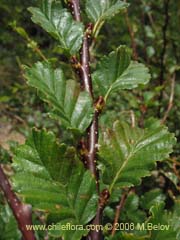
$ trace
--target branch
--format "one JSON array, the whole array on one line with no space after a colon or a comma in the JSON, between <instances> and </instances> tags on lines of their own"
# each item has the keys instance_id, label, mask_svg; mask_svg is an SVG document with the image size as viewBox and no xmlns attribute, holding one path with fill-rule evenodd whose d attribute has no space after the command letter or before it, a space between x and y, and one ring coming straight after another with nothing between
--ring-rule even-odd
<instances>
[{"instance_id":1,"label":"branch","mask_svg":"<svg viewBox=\"0 0 180 240\"><path fill-rule=\"evenodd\" d=\"M104 99L100 95L98 99L95 103L93 93L91 74L90 67L90 60L89 43L92 37L92 24L89 24L85 32L82 47L80 51L80 62L78 62L77 58L73 56L72 60L75 65L75 67L79 73L80 76L82 89L87 91L91 97L94 104L94 108L95 110L93 120L91 124L87 130L87 137L86 141L83 141L82 151L84 152L84 161L85 165L92 173L95 177L96 181L97 192L99 193L99 176L98 171L96 167L96 163L98 146L98 119L101 112L104 106ZM104 208L109 198L109 190L103 190L99 196L99 202L97 212L95 217L92 222L93 225L101 225L102 221L102 217ZM81 21L79 0L70 0L68 3L74 17L76 21ZM102 239L102 231L98 231L94 230L89 233L87 237L88 240L98 240Z\"/></svg>"},{"instance_id":2,"label":"branch","mask_svg":"<svg viewBox=\"0 0 180 240\"><path fill-rule=\"evenodd\" d=\"M94 102L93 90L92 87L92 83L90 67L90 59L89 46L89 42L91 38L92 29L92 25L90 24L89 24L85 32L82 47L80 51L80 61L79 63L75 56L74 58L73 56L72 61L73 62L80 75L82 89L87 91L91 97ZM98 119L100 111L95 107L95 111L93 121L90 126L87 130L87 140L85 144L86 144L87 154L86 154L84 162L86 162L86 165L88 169L92 172L95 177L97 185L97 189L99 193L98 178L98 172L96 166L96 156L98 140ZM80 11L80 7L79 0L70 0L68 3L69 7L71 10L73 16L76 21L80 21L81 20ZM98 101L103 101L101 96L99 100L98 98Z\"/></svg>"},{"instance_id":3,"label":"branch","mask_svg":"<svg viewBox=\"0 0 180 240\"><path fill-rule=\"evenodd\" d=\"M1 188L8 203L11 208L15 218L16 218L18 225L19 229L21 232L24 240L34 240L36 239L33 231L32 230L28 230L26 229L26 225L32 225L32 216L31 207L30 205L26 205L20 202L20 201L16 195L13 191L7 177L5 175L1 165L0 166L0 188Z\"/></svg>"},{"instance_id":4,"label":"branch","mask_svg":"<svg viewBox=\"0 0 180 240\"><path fill-rule=\"evenodd\" d=\"M135 37L133 29L129 19L128 12L126 8L125 13L125 18L129 33L131 40L131 44L133 51L133 58L134 60L138 60L137 47L135 40Z\"/></svg>"},{"instance_id":5,"label":"branch","mask_svg":"<svg viewBox=\"0 0 180 240\"><path fill-rule=\"evenodd\" d=\"M157 35L158 31L156 27L155 22L152 15L151 11L147 11L146 13L148 17L148 18L153 30L154 30L155 35ZM144 8L149 7L150 7L148 3L147 1L147 3L142 0L141 0L141 4L142 4Z\"/></svg>"},{"instance_id":6,"label":"branch","mask_svg":"<svg viewBox=\"0 0 180 240\"><path fill-rule=\"evenodd\" d=\"M166 121L171 110L173 106L174 97L175 83L175 77L176 79L175 72L170 80L171 82L171 91L169 101L168 106L163 118L162 117L161 124L164 124Z\"/></svg>"},{"instance_id":7,"label":"branch","mask_svg":"<svg viewBox=\"0 0 180 240\"><path fill-rule=\"evenodd\" d=\"M116 225L118 222L120 215L121 212L123 207L124 207L125 202L127 198L128 194L126 191L122 196L119 203L116 207L115 217L114 219L113 228L111 234L113 237L116 231Z\"/></svg>"},{"instance_id":8,"label":"branch","mask_svg":"<svg viewBox=\"0 0 180 240\"><path fill-rule=\"evenodd\" d=\"M164 74L165 68L164 61L166 52L167 44L167 31L169 23L169 4L170 0L164 0L164 13L165 15L164 24L162 28L163 40L163 46L160 57L160 70L161 68L160 75L160 85L163 85Z\"/></svg>"},{"instance_id":9,"label":"branch","mask_svg":"<svg viewBox=\"0 0 180 240\"><path fill-rule=\"evenodd\" d=\"M92 82L90 71L90 60L89 45L89 41L91 37L91 35L92 25L89 25L86 31L84 36L82 48L80 53L81 57L81 66L80 71L81 69L81 77L83 85L83 89L87 91L93 99Z\"/></svg>"},{"instance_id":10,"label":"branch","mask_svg":"<svg viewBox=\"0 0 180 240\"><path fill-rule=\"evenodd\" d=\"M160 56L160 68L159 85L162 86L163 86L164 78L164 74L166 70L165 61L165 57L167 46L168 39L167 38L167 31L169 23L170 16L169 15L169 6L170 0L164 0L164 13L165 15L164 24L162 28L162 32L163 44L162 50ZM160 104L162 102L163 94L163 88L160 93L159 100ZM160 118L160 115L161 105L160 105L158 110L158 114Z\"/></svg>"},{"instance_id":11,"label":"branch","mask_svg":"<svg viewBox=\"0 0 180 240\"><path fill-rule=\"evenodd\" d=\"M130 110L131 123L131 127L134 128L135 128L136 124L134 111L132 110Z\"/></svg>"},{"instance_id":12,"label":"branch","mask_svg":"<svg viewBox=\"0 0 180 240\"><path fill-rule=\"evenodd\" d=\"M106 206L109 199L110 195L109 191L106 189L104 189L101 193L99 199L98 207L97 211L96 216L91 224L95 226L96 225L101 226L102 224L102 219L103 211L105 207ZM95 231L90 231L89 236L88 234L87 240L101 240L102 238L102 231L98 231L94 230Z\"/></svg>"},{"instance_id":13,"label":"branch","mask_svg":"<svg viewBox=\"0 0 180 240\"><path fill-rule=\"evenodd\" d=\"M75 20L77 21L81 21L80 9L80 5L79 0L69 0L68 3L68 5Z\"/></svg>"}]
</instances>

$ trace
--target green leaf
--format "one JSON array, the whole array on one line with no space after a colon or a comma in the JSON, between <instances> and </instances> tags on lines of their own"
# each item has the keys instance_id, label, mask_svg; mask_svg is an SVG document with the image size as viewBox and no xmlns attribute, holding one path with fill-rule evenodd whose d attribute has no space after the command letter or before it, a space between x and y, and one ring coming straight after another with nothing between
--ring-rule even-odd
<instances>
[{"instance_id":1,"label":"green leaf","mask_svg":"<svg viewBox=\"0 0 180 240\"><path fill-rule=\"evenodd\" d=\"M73 217L64 216L64 219L56 224L60 230L50 231L50 235L58 237L62 236L64 240L79 240L83 237L82 236L87 234L88 232L87 230L83 229L82 230L82 226L86 224L95 216L97 205L97 199L95 181L90 172L86 171L82 176L82 173L78 172L80 170L75 170L75 171L71 178L70 179L67 189L67 196L68 202L70 209L73 209L74 213ZM76 226L79 226L79 228L75 229Z\"/></svg>"},{"instance_id":2,"label":"green leaf","mask_svg":"<svg viewBox=\"0 0 180 240\"><path fill-rule=\"evenodd\" d=\"M178 177L173 171L174 170L168 171L167 168L164 172L163 168L160 172L161 173L172 182L177 189L178 189L179 185L178 187L179 182L179 178Z\"/></svg>"},{"instance_id":3,"label":"green leaf","mask_svg":"<svg viewBox=\"0 0 180 240\"><path fill-rule=\"evenodd\" d=\"M1 240L19 240L21 239L21 235L18 229L17 223L8 205L2 206L4 205L0 205L0 224Z\"/></svg>"},{"instance_id":4,"label":"green leaf","mask_svg":"<svg viewBox=\"0 0 180 240\"><path fill-rule=\"evenodd\" d=\"M116 49L116 51L111 52L108 56L104 56L100 61L97 67L97 69L93 74L93 81L97 84L98 90L100 95L104 96L106 100L109 95L112 91L114 91L122 89L131 89L136 88L139 84L145 85L149 81L150 77L148 70L144 65L130 60L130 51L124 46L120 46L120 47Z\"/></svg>"},{"instance_id":5,"label":"green leaf","mask_svg":"<svg viewBox=\"0 0 180 240\"><path fill-rule=\"evenodd\" d=\"M62 47L70 52L70 54L75 54L80 48L82 43L84 27L83 27L82 23L73 20L72 16L67 10L62 8L60 1L45 0L43 1L42 2L42 8L31 7L29 10L32 14L32 21L35 23L40 25L43 29L49 33L56 39L57 39Z\"/></svg>"},{"instance_id":6,"label":"green leaf","mask_svg":"<svg viewBox=\"0 0 180 240\"><path fill-rule=\"evenodd\" d=\"M130 234L125 232L121 232L116 234L114 235L116 236L110 237L105 238L105 240L121 240L119 239L124 240L148 240L149 238L145 236L141 237L142 236L137 236L133 234Z\"/></svg>"},{"instance_id":7,"label":"green leaf","mask_svg":"<svg viewBox=\"0 0 180 240\"><path fill-rule=\"evenodd\" d=\"M94 217L96 213L98 195L97 197L96 193L96 189L95 180L94 178L89 171L84 172L83 174L81 170L76 169L74 173L70 178L69 183L67 187L67 197L70 210L71 209L73 209L74 216L72 217L64 216L64 219L56 224L59 228L59 230L54 231L50 231L50 235L58 237L62 236L64 240L79 240L83 237L82 236L87 234L88 232L87 230L83 229L82 230L82 226L86 224ZM79 228L75 229L76 226L79 226Z\"/></svg>"},{"instance_id":8,"label":"green leaf","mask_svg":"<svg viewBox=\"0 0 180 240\"><path fill-rule=\"evenodd\" d=\"M167 158L172 151L172 146L175 142L174 135L168 132L166 127L156 124L149 128L144 130L139 128L131 128L127 123L123 122L122 123L118 121L114 123L112 130L108 130L104 132L99 144L100 144L99 154L102 160L104 167L102 167L102 172L104 183L109 184L111 192L114 187L128 187L140 184L141 178L150 175L150 171L154 165L156 161L161 161Z\"/></svg>"},{"instance_id":9,"label":"green leaf","mask_svg":"<svg viewBox=\"0 0 180 240\"><path fill-rule=\"evenodd\" d=\"M176 205L174 211L178 210L177 211L176 214L173 214L164 209L164 205L166 205L162 202L159 202L154 205L150 210L151 215L147 221L139 225L143 226L144 230L147 230L147 234L144 236L137 236L134 234L130 234L126 232L122 231L119 233L115 234L115 236L111 238L112 237L106 239L108 240L116 240L120 239L125 240L159 240L168 239L173 240L178 239L178 232L180 224L179 225L179 220L178 209ZM136 229L138 225L135 224ZM176 222L176 227L174 223L174 222Z\"/></svg>"},{"instance_id":10,"label":"green leaf","mask_svg":"<svg viewBox=\"0 0 180 240\"><path fill-rule=\"evenodd\" d=\"M92 121L93 113L92 101L88 93L84 91L80 92L80 88L78 84L73 80L65 81L65 77L63 71L60 69L55 69L54 71L50 64L45 62L44 63L38 62L31 68L27 68L25 76L27 79L29 85L38 89L41 94L42 99L52 105L54 110L53 114L56 118L61 120L62 124L66 127L72 129L76 129L81 132L85 131Z\"/></svg>"},{"instance_id":11,"label":"green leaf","mask_svg":"<svg viewBox=\"0 0 180 240\"><path fill-rule=\"evenodd\" d=\"M91 21L95 23L94 32L99 28L97 27L101 27L101 26L106 19L110 19L111 18L121 10L129 6L128 5L128 4L122 1L118 0L86 0L86 13L90 19Z\"/></svg>"},{"instance_id":12,"label":"green leaf","mask_svg":"<svg viewBox=\"0 0 180 240\"><path fill-rule=\"evenodd\" d=\"M170 224L171 213L170 215L167 211L167 210L164 209L164 203L161 203L157 204L150 209L150 211L152 215L149 219L146 225L147 228L149 223L150 224L155 227L155 226L159 226L159 229L152 229L151 231L149 240L163 240L161 239L175 240L176 238L176 232ZM162 228L160 227L161 225L162 227ZM163 229L165 230L160 230Z\"/></svg>"},{"instance_id":13,"label":"green leaf","mask_svg":"<svg viewBox=\"0 0 180 240\"><path fill-rule=\"evenodd\" d=\"M33 130L33 134L28 140L25 145L19 147L16 152L13 160L13 164L15 169L15 174L12 179L13 181L13 186L20 196L24 198L24 201L32 205L34 209L40 210L55 216L58 215L59 219L60 220L67 223L70 222L83 225L89 222L95 216L98 197L96 193L96 185L94 176L87 170L85 171L80 161L75 165L72 154L69 157L65 150L69 150L63 145L59 145L56 141L52 133L47 133L44 131L37 131Z\"/></svg>"},{"instance_id":14,"label":"green leaf","mask_svg":"<svg viewBox=\"0 0 180 240\"><path fill-rule=\"evenodd\" d=\"M26 177L26 173L38 178L43 179L49 179L59 182L64 185L66 184L69 178L69 175L71 175L73 166L76 166L77 162L75 155L75 151L73 147L68 147L64 144L59 144L56 139L56 138L52 132L47 132L44 130L39 131L33 128L31 135L24 145L19 146L16 150L14 158L13 165L18 172L24 174Z\"/></svg>"},{"instance_id":15,"label":"green leaf","mask_svg":"<svg viewBox=\"0 0 180 240\"><path fill-rule=\"evenodd\" d=\"M154 189L150 190L151 191L145 193L141 198L140 204L142 208L147 210L149 209L156 204L157 204L166 200L164 199L166 198L164 194L162 193L161 189Z\"/></svg>"},{"instance_id":16,"label":"green leaf","mask_svg":"<svg viewBox=\"0 0 180 240\"><path fill-rule=\"evenodd\" d=\"M180 240L180 200L179 198L175 200L175 204L173 208L173 211L169 219L170 223L170 224L173 228L175 232L176 230L176 240Z\"/></svg>"},{"instance_id":17,"label":"green leaf","mask_svg":"<svg viewBox=\"0 0 180 240\"><path fill-rule=\"evenodd\" d=\"M133 193L131 194L129 194L125 203L121 217L121 221L122 219L125 223L126 222L128 218L128 222L139 223L143 223L146 218L146 214L140 209L139 208L139 196Z\"/></svg>"},{"instance_id":18,"label":"green leaf","mask_svg":"<svg viewBox=\"0 0 180 240\"><path fill-rule=\"evenodd\" d=\"M26 144L19 146L15 152L13 160L13 166L16 172L16 173L13 177L13 184L15 189L20 195L24 196L27 202L32 204L35 208L52 213L58 213L61 209L60 205L66 202L64 195L65 195L65 187L73 170L73 166L77 164L72 152L75 151L71 148L68 148L66 145L57 143L54 135L50 132L46 132L45 130L39 131L33 129L32 134L26 142ZM64 210L62 208L61 214L63 215Z\"/></svg>"},{"instance_id":19,"label":"green leaf","mask_svg":"<svg viewBox=\"0 0 180 240\"><path fill-rule=\"evenodd\" d=\"M62 239L59 237L63 237L63 240L81 240L84 235L84 237L88 234L88 230L85 229L83 225L77 223L76 221L72 220L68 220L68 222L66 221L62 221L56 224L55 227L58 230L55 230L49 231L49 236L51 236L56 239ZM74 229L77 227L75 226L79 226L78 230L71 230L71 228Z\"/></svg>"}]
</instances>

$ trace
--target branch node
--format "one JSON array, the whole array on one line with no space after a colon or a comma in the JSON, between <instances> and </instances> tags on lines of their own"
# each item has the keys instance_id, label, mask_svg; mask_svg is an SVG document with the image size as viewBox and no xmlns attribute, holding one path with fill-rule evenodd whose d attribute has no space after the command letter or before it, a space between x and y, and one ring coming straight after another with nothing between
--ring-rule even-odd
<instances>
[{"instance_id":1,"label":"branch node","mask_svg":"<svg viewBox=\"0 0 180 240\"><path fill-rule=\"evenodd\" d=\"M96 112L101 113L105 105L105 101L103 97L101 96L100 95L95 103L95 110Z\"/></svg>"}]
</instances>

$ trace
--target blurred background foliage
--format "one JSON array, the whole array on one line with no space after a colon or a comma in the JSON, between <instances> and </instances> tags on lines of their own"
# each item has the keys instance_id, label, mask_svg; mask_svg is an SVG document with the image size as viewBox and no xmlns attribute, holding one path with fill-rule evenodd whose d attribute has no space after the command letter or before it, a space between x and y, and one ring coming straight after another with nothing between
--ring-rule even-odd
<instances>
[{"instance_id":1,"label":"blurred background foliage","mask_svg":"<svg viewBox=\"0 0 180 240\"><path fill-rule=\"evenodd\" d=\"M132 50L132 58L144 63L149 67L152 77L150 83L146 86L136 90L130 91L121 91L113 95L106 108L106 113L101 118L101 126L111 124L113 120L119 118L130 122L135 121L137 125L143 127L147 126L149 118L158 118L169 127L170 131L175 133L177 140L173 155L165 163L159 164L157 170L154 171L151 177L144 179L141 188L137 187L136 192L140 195L147 191L151 191L156 188L153 193L161 198L166 199L167 205L170 205L175 196L179 195L180 187L180 85L180 33L178 29L180 22L180 1L160 0L129 0L130 5L127 11L122 12L115 17L103 27L97 39L93 42L94 48L92 52L92 69L101 56L108 53L120 45L128 45ZM65 70L68 77L72 71L68 64L68 58L62 50L58 49L55 42L43 31L36 25L31 22L30 15L27 9L30 6L36 6L40 4L40 0L30 0L26 1L20 0L0 0L0 7L0 118L0 143L3 147L0 151L0 156L4 163L12 160L8 151L3 148L10 149L17 145L12 141L23 142L31 127L35 126L39 128L45 127L54 131L60 136L62 133L57 123L49 119L48 114L48 106L44 104L37 96L36 91L27 86L23 76L23 65L27 65L31 66L34 62L47 58L56 66L61 65ZM143 209L147 208L145 200L149 195L139 198L134 192L128 201L138 201L137 208L139 203ZM112 218L113 211L110 208L106 210L107 218ZM127 217L132 220L133 210L131 215L124 210L123 218ZM139 216L144 218L144 212L139 211ZM6 141L11 141L7 146ZM65 133L64 137L68 138Z\"/></svg>"}]
</instances>

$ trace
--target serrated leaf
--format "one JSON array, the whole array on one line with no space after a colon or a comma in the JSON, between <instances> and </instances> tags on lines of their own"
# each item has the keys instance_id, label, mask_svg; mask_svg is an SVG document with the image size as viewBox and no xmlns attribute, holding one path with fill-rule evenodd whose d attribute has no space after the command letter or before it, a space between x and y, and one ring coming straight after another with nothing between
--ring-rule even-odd
<instances>
[{"instance_id":1,"label":"serrated leaf","mask_svg":"<svg viewBox=\"0 0 180 240\"><path fill-rule=\"evenodd\" d=\"M105 238L105 240L120 240L118 239L125 240L148 240L149 238L145 236L141 237L142 236L137 236L133 234L129 233L131 234L125 232L121 232L116 234L114 235L116 236L110 237Z\"/></svg>"},{"instance_id":2,"label":"serrated leaf","mask_svg":"<svg viewBox=\"0 0 180 240\"><path fill-rule=\"evenodd\" d=\"M129 194L125 203L121 217L121 221L123 220L125 223L128 219L128 222L139 223L143 223L146 218L146 214L140 209L139 208L139 196L133 193L131 194Z\"/></svg>"},{"instance_id":3,"label":"serrated leaf","mask_svg":"<svg viewBox=\"0 0 180 240\"><path fill-rule=\"evenodd\" d=\"M68 202L70 209L73 209L74 213L74 217L66 217L56 224L59 228L59 232L58 230L52 231L50 231L50 235L58 237L62 236L64 240L79 240L83 237L82 236L87 234L89 232L88 231L84 229L86 228L82 229L83 225L87 224L94 216L96 212L97 202L98 197L96 194L96 190L95 179L94 179L89 171L86 171L83 175L82 173L82 169L81 171L77 170L76 169L74 173L70 178L70 179L69 183L67 187L67 196ZM79 229L75 229L78 225ZM62 226L64 226L64 230L63 228Z\"/></svg>"},{"instance_id":4,"label":"serrated leaf","mask_svg":"<svg viewBox=\"0 0 180 240\"><path fill-rule=\"evenodd\" d=\"M107 238L107 240L116 240L120 239L125 240L157 240L168 239L173 240L178 239L177 236L178 236L176 231L180 228L175 230L173 225L172 222L172 217L171 213L164 209L164 205L166 205L162 202L159 202L154 205L150 210L151 215L147 221L143 223L142 224L142 229L147 230L147 231L146 235L142 236L137 236L136 234L130 233L130 234L124 231L122 231L119 233L115 234L115 236L111 238ZM176 217L176 224L177 222L179 227L179 224ZM137 229L137 227L139 225L135 225ZM140 231L140 227L139 230L137 231Z\"/></svg>"},{"instance_id":5,"label":"serrated leaf","mask_svg":"<svg viewBox=\"0 0 180 240\"><path fill-rule=\"evenodd\" d=\"M151 208L152 206L164 201L165 201L165 197L166 198L164 194L162 193L161 189L154 189L150 190L151 191L145 193L141 198L140 204L142 208L147 210Z\"/></svg>"},{"instance_id":6,"label":"serrated leaf","mask_svg":"<svg viewBox=\"0 0 180 240\"><path fill-rule=\"evenodd\" d=\"M51 236L56 239L60 239L60 237L63 237L63 240L81 240L84 235L85 237L88 233L88 230L84 230L86 229L82 226L84 225L79 224L75 221L71 219L67 221L62 221L57 224L56 224L55 228L58 229L64 229L62 230L57 230L49 231L49 236ZM71 230L71 226L72 228L72 229L76 227L77 226L79 226L79 228L78 230Z\"/></svg>"},{"instance_id":7,"label":"serrated leaf","mask_svg":"<svg viewBox=\"0 0 180 240\"><path fill-rule=\"evenodd\" d=\"M72 166L76 165L75 157L71 153L69 157L68 156L70 150L70 154L74 149L69 149L66 145L57 143L54 135L50 132L46 132L45 130L39 131L33 129L32 134L26 142L26 144L19 146L16 151L14 155L13 162L13 166L16 172L16 173L13 177L13 185L16 190L25 197L26 200L38 209L46 211L53 213L59 212L61 204L66 202L64 195L65 195L65 186L73 170ZM64 210L62 210L61 213L63 215Z\"/></svg>"},{"instance_id":8,"label":"serrated leaf","mask_svg":"<svg viewBox=\"0 0 180 240\"><path fill-rule=\"evenodd\" d=\"M54 70L49 63L45 63L38 62L31 68L27 68L25 76L26 76L29 85L38 89L41 94L42 99L51 104L54 109L53 114L56 118L61 120L62 124L68 128L72 129L76 129L81 132L85 131L92 121L93 113L92 101L88 93L84 91L80 92L80 88L78 84L73 80L65 81L64 72L59 68Z\"/></svg>"},{"instance_id":9,"label":"serrated leaf","mask_svg":"<svg viewBox=\"0 0 180 240\"><path fill-rule=\"evenodd\" d=\"M66 50L70 52L70 54L75 54L80 48L82 43L84 27L83 27L82 23L73 20L72 16L67 10L62 8L60 1L45 0L43 1L42 2L42 8L30 7L29 10L32 14L32 21L37 24L38 24L46 31L51 34L54 38L58 40L61 46Z\"/></svg>"},{"instance_id":10,"label":"serrated leaf","mask_svg":"<svg viewBox=\"0 0 180 240\"><path fill-rule=\"evenodd\" d=\"M172 214L171 214L169 219L170 223L170 224L174 230L175 232L176 230L176 240L180 240L180 200L179 198L175 200L175 205L174 205Z\"/></svg>"},{"instance_id":11,"label":"serrated leaf","mask_svg":"<svg viewBox=\"0 0 180 240\"><path fill-rule=\"evenodd\" d=\"M150 77L148 70L143 64L135 62L130 60L130 53L128 49L124 46L120 46L120 47L116 49L116 51L111 52L108 56L104 56L100 61L97 67L97 69L93 74L93 80L96 84L98 88L98 91L100 95L104 96L105 100L106 100L109 95L112 91L114 91L122 89L131 89L136 88L139 84L144 85L149 81Z\"/></svg>"},{"instance_id":12,"label":"serrated leaf","mask_svg":"<svg viewBox=\"0 0 180 240\"><path fill-rule=\"evenodd\" d=\"M110 191L112 191L114 187L128 187L136 185L140 183L142 177L150 175L150 171L154 165L156 161L161 161L168 157L172 150L172 146L175 142L174 135L168 132L166 127L157 124L150 128L145 130L138 128L134 128L130 127L127 123L118 121L114 123L112 130L108 130L104 132L102 137L100 141L100 145L99 154L105 167L102 170L103 179L105 183L110 185Z\"/></svg>"},{"instance_id":13,"label":"serrated leaf","mask_svg":"<svg viewBox=\"0 0 180 240\"><path fill-rule=\"evenodd\" d=\"M179 185L179 178L178 177L172 170L170 171L167 170L165 171L162 169L160 172L168 179L172 182L177 189L179 188L178 183Z\"/></svg>"},{"instance_id":14,"label":"serrated leaf","mask_svg":"<svg viewBox=\"0 0 180 240\"><path fill-rule=\"evenodd\" d=\"M161 239L175 240L176 238L176 234L177 234L173 228L170 224L170 217L171 215L164 209L164 205L166 204L162 203L162 202L157 204L150 209L150 211L152 215L149 219L146 226L148 226L148 224L152 224L152 226L159 226L159 229L152 229L150 233L150 237L149 240L163 240ZM163 228L161 228L165 230L161 230L160 226L163 226Z\"/></svg>"},{"instance_id":15,"label":"serrated leaf","mask_svg":"<svg viewBox=\"0 0 180 240\"><path fill-rule=\"evenodd\" d=\"M75 165L72 154L71 156L66 155L65 146L59 145L55 142L54 136L50 133L46 133L43 129L43 131L34 131L33 136L29 138L26 144L19 147L15 154L13 161L14 162L15 174L12 179L14 188L20 196L24 198L24 201L31 204L34 209L40 210L52 215L57 215L58 213L59 220L70 222L75 222L78 224L85 224L90 221L95 216L97 205L97 201L98 197L96 193L96 186L95 179L89 171L84 169L80 161Z\"/></svg>"},{"instance_id":16,"label":"serrated leaf","mask_svg":"<svg viewBox=\"0 0 180 240\"><path fill-rule=\"evenodd\" d=\"M72 172L72 167L77 164L75 157L75 151L73 147L68 147L64 144L59 144L56 139L56 138L52 132L47 132L44 130L39 131L33 128L31 135L24 145L19 146L16 151L14 157L13 166L17 169L19 173L21 173L25 175L30 173L35 177L42 179L49 179L59 182L64 185L66 184L68 179Z\"/></svg>"},{"instance_id":17,"label":"serrated leaf","mask_svg":"<svg viewBox=\"0 0 180 240\"><path fill-rule=\"evenodd\" d=\"M101 22L111 18L121 10L129 6L128 5L126 2L125 2L118 0L86 0L86 13L92 22L96 23L97 22Z\"/></svg>"}]
</instances>

